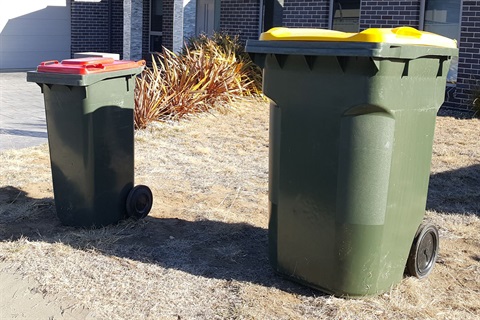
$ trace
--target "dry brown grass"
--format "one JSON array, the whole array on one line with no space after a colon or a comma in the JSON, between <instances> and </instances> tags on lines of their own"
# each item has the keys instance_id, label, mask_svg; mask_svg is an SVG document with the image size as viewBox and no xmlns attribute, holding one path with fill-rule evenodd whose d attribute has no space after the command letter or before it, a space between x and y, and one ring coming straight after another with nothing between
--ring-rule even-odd
<instances>
[{"instance_id":1,"label":"dry brown grass","mask_svg":"<svg viewBox=\"0 0 480 320\"><path fill-rule=\"evenodd\" d=\"M89 308L91 319L477 319L480 312L480 140L478 136L480 119L463 120L447 117L438 117L432 165L432 176L426 218L440 226L441 244L439 260L431 275L425 280L406 278L389 292L377 297L354 300L335 298L301 286L276 276L268 264L267 252L268 108L264 101L248 101L227 114L208 114L175 123L155 123L136 133L136 183L149 185L156 199L151 214L142 221L124 221L115 226L94 230L73 229L61 226L54 213L47 146L0 153L0 263L7 269L35 280L37 290L47 297L58 297L69 302L72 310Z\"/></svg>"}]
</instances>

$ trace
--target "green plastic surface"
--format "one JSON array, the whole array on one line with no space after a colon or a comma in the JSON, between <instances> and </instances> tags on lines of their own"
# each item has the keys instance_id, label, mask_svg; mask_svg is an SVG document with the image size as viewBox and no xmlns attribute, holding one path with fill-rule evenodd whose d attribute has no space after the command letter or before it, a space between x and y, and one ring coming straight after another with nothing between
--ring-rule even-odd
<instances>
[{"instance_id":1,"label":"green plastic surface","mask_svg":"<svg viewBox=\"0 0 480 320\"><path fill-rule=\"evenodd\" d=\"M27 73L27 81L37 82L41 88L44 96L56 212L63 225L87 227L98 227L116 223L126 218L126 201L128 194L134 185L134 165L133 116L135 76L142 68L91 75L65 75L31 72Z\"/></svg>"},{"instance_id":2,"label":"green plastic surface","mask_svg":"<svg viewBox=\"0 0 480 320\"><path fill-rule=\"evenodd\" d=\"M264 69L263 92L271 99L270 124L269 187L270 212L269 231L269 251L271 264L277 272L296 281L335 295L352 297L374 295L387 291L402 279L408 254L416 231L424 216L429 178L436 113L444 99L446 79L451 57L458 52L454 49L398 46L392 48L387 44L320 43L312 47L310 43L281 43L273 41L248 41L247 50Z\"/></svg>"}]
</instances>

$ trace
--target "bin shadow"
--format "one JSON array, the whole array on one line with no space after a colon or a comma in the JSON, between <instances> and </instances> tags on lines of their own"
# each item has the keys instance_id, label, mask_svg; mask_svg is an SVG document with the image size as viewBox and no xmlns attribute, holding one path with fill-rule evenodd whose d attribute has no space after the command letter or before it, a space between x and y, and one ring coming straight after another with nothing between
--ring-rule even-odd
<instances>
[{"instance_id":1,"label":"bin shadow","mask_svg":"<svg viewBox=\"0 0 480 320\"><path fill-rule=\"evenodd\" d=\"M30 130L10 129L0 129L0 134L12 135L19 136L27 137L38 138L46 139L48 136L47 137L47 132L34 131Z\"/></svg>"},{"instance_id":2,"label":"bin shadow","mask_svg":"<svg viewBox=\"0 0 480 320\"><path fill-rule=\"evenodd\" d=\"M471 166L455 170L438 173L431 175L427 200L427 209L442 212L454 214L474 214L480 217L480 164L476 164Z\"/></svg>"},{"instance_id":3,"label":"bin shadow","mask_svg":"<svg viewBox=\"0 0 480 320\"><path fill-rule=\"evenodd\" d=\"M269 263L267 250L268 244L267 229L244 223L227 223L209 220L191 221L174 218L161 218L147 217L140 221L126 220L114 225L98 229L85 229L63 226L56 215L53 198L34 199L29 197L24 191L14 187L0 187L0 241L12 241L23 237L33 241L52 243L60 242L80 250L94 250L108 256L115 256L158 265L168 269L180 270L196 276L218 279L243 281L279 289L286 292L308 296L323 296L322 292L297 284L276 274Z\"/></svg>"},{"instance_id":4,"label":"bin shadow","mask_svg":"<svg viewBox=\"0 0 480 320\"><path fill-rule=\"evenodd\" d=\"M452 117L458 120L465 120L472 119L474 116L474 112L473 110L465 109L458 109L443 107L441 107L438 112L436 116L443 117Z\"/></svg>"}]
</instances>

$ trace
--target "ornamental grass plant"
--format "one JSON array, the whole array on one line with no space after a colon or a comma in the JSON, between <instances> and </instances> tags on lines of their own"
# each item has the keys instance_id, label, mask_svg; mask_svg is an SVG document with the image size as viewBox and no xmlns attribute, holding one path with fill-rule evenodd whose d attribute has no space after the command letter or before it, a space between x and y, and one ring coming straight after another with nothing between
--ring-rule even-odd
<instances>
[{"instance_id":1,"label":"ornamental grass plant","mask_svg":"<svg viewBox=\"0 0 480 320\"><path fill-rule=\"evenodd\" d=\"M205 50L209 50L213 44L216 49L221 51L225 54L234 53L237 61L242 63L241 73L247 76L251 81L246 90L252 95L258 96L261 95L262 81L262 71L252 60L249 54L245 52L244 45L240 40L238 35L232 36L224 32L216 32L210 37L204 34L202 34L187 39L183 52L185 54L187 50L194 50L197 48L202 48Z\"/></svg>"},{"instance_id":2,"label":"ornamental grass plant","mask_svg":"<svg viewBox=\"0 0 480 320\"><path fill-rule=\"evenodd\" d=\"M144 128L152 121L158 121L179 120L184 117L213 110L225 110L231 107L233 101L238 97L260 95L261 90L254 84L258 80L251 79L248 72L253 66L252 62L239 57L237 47L233 50L237 40L231 40L232 45L228 49L213 38L201 36L199 41L192 41L178 54L164 48L162 52L153 54L151 67L145 69L137 79L135 94L135 128L139 129Z\"/></svg>"}]
</instances>

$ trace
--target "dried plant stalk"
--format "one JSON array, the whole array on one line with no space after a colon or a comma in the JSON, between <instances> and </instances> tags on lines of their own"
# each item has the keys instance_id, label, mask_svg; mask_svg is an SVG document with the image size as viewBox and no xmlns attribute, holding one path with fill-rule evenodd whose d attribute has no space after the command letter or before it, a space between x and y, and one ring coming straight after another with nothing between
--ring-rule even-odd
<instances>
[{"instance_id":1,"label":"dried plant stalk","mask_svg":"<svg viewBox=\"0 0 480 320\"><path fill-rule=\"evenodd\" d=\"M164 48L162 53L153 55L151 68L147 68L137 79L135 99L135 128L145 128L149 122L157 120L178 120L186 116L206 112L215 109L227 108L235 99L241 96L249 96L259 94L252 89L252 81L246 73L245 63L239 60L235 52L231 50L226 50L218 45L215 41L208 39L204 42L194 44L192 49L186 47L181 55Z\"/></svg>"}]
</instances>

